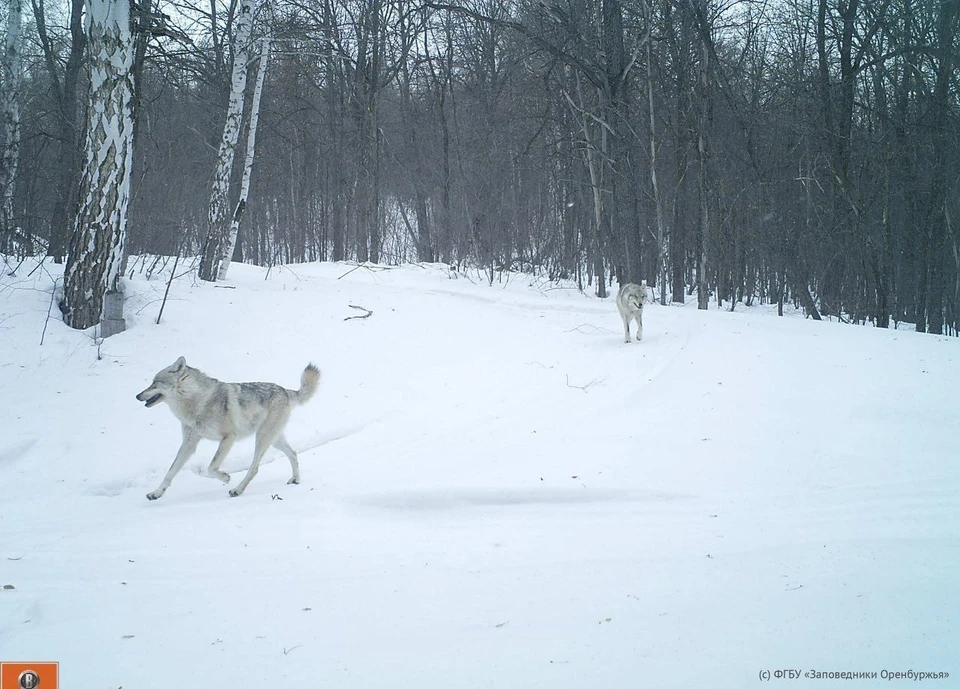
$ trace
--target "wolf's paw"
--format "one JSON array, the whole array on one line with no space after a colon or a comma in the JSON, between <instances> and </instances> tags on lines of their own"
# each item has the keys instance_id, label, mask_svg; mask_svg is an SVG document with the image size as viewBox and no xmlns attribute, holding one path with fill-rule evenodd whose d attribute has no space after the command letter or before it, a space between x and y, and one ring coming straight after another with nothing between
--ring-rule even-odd
<instances>
[{"instance_id":1,"label":"wolf's paw","mask_svg":"<svg viewBox=\"0 0 960 689\"><path fill-rule=\"evenodd\" d=\"M237 497L241 495L242 494L242 490L238 489L235 488L228 491L230 497Z\"/></svg>"},{"instance_id":2,"label":"wolf's paw","mask_svg":"<svg viewBox=\"0 0 960 689\"><path fill-rule=\"evenodd\" d=\"M157 490L146 494L147 500L153 501L158 499L162 496L164 491Z\"/></svg>"},{"instance_id":3,"label":"wolf's paw","mask_svg":"<svg viewBox=\"0 0 960 689\"><path fill-rule=\"evenodd\" d=\"M222 483L227 484L230 482L231 478L230 474L222 471L217 471L208 473L208 477L217 479L221 481Z\"/></svg>"},{"instance_id":4,"label":"wolf's paw","mask_svg":"<svg viewBox=\"0 0 960 689\"><path fill-rule=\"evenodd\" d=\"M625 337L624 343L631 343L631 340L628 336L626 339Z\"/></svg>"},{"instance_id":5,"label":"wolf's paw","mask_svg":"<svg viewBox=\"0 0 960 689\"><path fill-rule=\"evenodd\" d=\"M289 479L287 483L288 485L293 484L299 484L300 482L299 478L298 477L294 477L290 479Z\"/></svg>"}]
</instances>

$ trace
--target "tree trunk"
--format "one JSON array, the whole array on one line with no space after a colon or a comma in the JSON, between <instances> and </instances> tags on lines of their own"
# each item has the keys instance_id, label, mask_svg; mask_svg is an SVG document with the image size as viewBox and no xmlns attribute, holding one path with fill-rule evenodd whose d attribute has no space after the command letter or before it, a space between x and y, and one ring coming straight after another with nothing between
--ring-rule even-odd
<instances>
[{"instance_id":1,"label":"tree trunk","mask_svg":"<svg viewBox=\"0 0 960 689\"><path fill-rule=\"evenodd\" d=\"M47 255L53 257L56 263L63 262L79 203L78 187L81 162L78 116L80 106L78 93L81 68L83 64L87 41L83 23L84 0L70 0L70 50L61 79L58 52L47 31L44 0L33 0L31 3L51 89L57 105L58 147L58 167L55 179L55 200L50 222Z\"/></svg>"},{"instance_id":2,"label":"tree trunk","mask_svg":"<svg viewBox=\"0 0 960 689\"><path fill-rule=\"evenodd\" d=\"M712 120L710 57L706 36L703 37L702 44L700 75L700 91L698 98L697 145L699 210L700 230L698 237L698 309L707 310L709 301L708 260L712 238L710 207L711 199L710 171L708 165L708 157L709 131ZM705 34L708 29L705 25L702 30Z\"/></svg>"},{"instance_id":3,"label":"tree trunk","mask_svg":"<svg viewBox=\"0 0 960 689\"><path fill-rule=\"evenodd\" d=\"M643 0L643 10L646 26L649 34L645 41L646 54L647 90L648 110L650 133L650 155L649 166L652 192L654 200L657 226L657 250L656 273L660 291L660 305L666 305L667 285L667 265L669 259L663 205L658 181L657 170L656 114L654 102L652 36L653 30L651 11L649 0Z\"/></svg>"},{"instance_id":4,"label":"tree trunk","mask_svg":"<svg viewBox=\"0 0 960 689\"><path fill-rule=\"evenodd\" d=\"M226 276L237 246L241 218L246 207L255 155L256 139L258 126L260 105L269 56L270 44L269 39L264 39L262 43L257 81L252 99L248 132L246 153L239 200L232 217L229 238L221 259L218 279L223 280Z\"/></svg>"},{"instance_id":5,"label":"tree trunk","mask_svg":"<svg viewBox=\"0 0 960 689\"><path fill-rule=\"evenodd\" d=\"M84 329L100 322L106 292L117 290L124 248L130 188L133 134L132 97L133 43L128 0L87 0L88 41L90 50L90 86L87 114L86 157L83 163L80 187L81 201L70 245L69 256L64 276L64 296L61 305L65 323L73 328Z\"/></svg>"},{"instance_id":6,"label":"tree trunk","mask_svg":"<svg viewBox=\"0 0 960 689\"><path fill-rule=\"evenodd\" d=\"M624 43L623 10L620 0L601 0L601 41L603 61L603 85L600 96L601 100L600 111L604 126L600 136L605 137L601 164L610 168L611 173L607 181L610 202L604 205L607 258L620 269L620 281L638 283L642 280L639 227L636 215L636 190L630 153L633 136L630 130L630 81L627 77L632 61L628 59Z\"/></svg>"},{"instance_id":7,"label":"tree trunk","mask_svg":"<svg viewBox=\"0 0 960 689\"><path fill-rule=\"evenodd\" d=\"M933 99L935 118L933 123L934 153L934 168L928 208L928 258L926 319L928 331L933 334L942 334L945 317L943 299L946 288L944 279L947 235L949 224L947 201L949 170L948 153L953 132L950 128L951 83L954 59L953 44L957 29L957 18L960 7L958 0L941 0L937 16L937 55L939 66Z\"/></svg>"},{"instance_id":8,"label":"tree trunk","mask_svg":"<svg viewBox=\"0 0 960 689\"><path fill-rule=\"evenodd\" d=\"M234 52L230 94L226 118L218 154L217 163L209 204L207 232L202 251L198 275L202 280L215 281L218 276L220 264L229 235L228 205L233 164L243 117L245 92L254 9L254 0L241 0L235 25Z\"/></svg>"},{"instance_id":9,"label":"tree trunk","mask_svg":"<svg viewBox=\"0 0 960 689\"><path fill-rule=\"evenodd\" d=\"M0 152L0 252L11 252L17 234L13 203L14 183L19 161L20 139L20 51L22 32L22 7L21 0L10 0L8 5L7 30L3 56L0 68L3 78L0 88L0 117L2 117L2 152Z\"/></svg>"}]
</instances>

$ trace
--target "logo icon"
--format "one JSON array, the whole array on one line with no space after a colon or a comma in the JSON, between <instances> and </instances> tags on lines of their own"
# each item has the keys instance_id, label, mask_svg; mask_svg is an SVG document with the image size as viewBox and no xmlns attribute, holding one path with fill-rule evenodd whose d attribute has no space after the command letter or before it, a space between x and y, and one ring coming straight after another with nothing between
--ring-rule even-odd
<instances>
[{"instance_id":1,"label":"logo icon","mask_svg":"<svg viewBox=\"0 0 960 689\"><path fill-rule=\"evenodd\" d=\"M40 685L40 679L37 673L29 669L24 671L19 675L18 682L20 689L37 689Z\"/></svg>"},{"instance_id":2,"label":"logo icon","mask_svg":"<svg viewBox=\"0 0 960 689\"><path fill-rule=\"evenodd\" d=\"M0 665L0 689L58 689L59 679L59 662L14 662L2 661Z\"/></svg>"}]
</instances>

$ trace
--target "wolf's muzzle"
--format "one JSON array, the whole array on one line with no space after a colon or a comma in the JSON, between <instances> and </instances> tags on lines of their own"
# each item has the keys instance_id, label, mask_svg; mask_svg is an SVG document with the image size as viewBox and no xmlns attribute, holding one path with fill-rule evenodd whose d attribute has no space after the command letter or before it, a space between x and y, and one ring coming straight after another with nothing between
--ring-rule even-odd
<instances>
[{"instance_id":1,"label":"wolf's muzzle","mask_svg":"<svg viewBox=\"0 0 960 689\"><path fill-rule=\"evenodd\" d=\"M149 408L153 406L161 400L163 396L161 393L157 393L150 397L145 399L144 396L148 391L140 392L135 398L140 401L145 401L145 407Z\"/></svg>"}]
</instances>

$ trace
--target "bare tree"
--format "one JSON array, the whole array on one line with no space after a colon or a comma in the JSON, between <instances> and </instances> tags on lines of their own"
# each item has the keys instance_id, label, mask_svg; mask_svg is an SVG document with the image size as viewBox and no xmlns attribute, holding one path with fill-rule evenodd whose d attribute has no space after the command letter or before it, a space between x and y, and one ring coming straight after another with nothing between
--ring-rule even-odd
<instances>
[{"instance_id":1,"label":"bare tree","mask_svg":"<svg viewBox=\"0 0 960 689\"><path fill-rule=\"evenodd\" d=\"M228 241L221 258L218 279L222 280L226 277L237 243L241 219L246 205L250 186L250 181L254 164L257 132L259 120L260 107L270 50L270 42L268 38L262 40L257 80L251 104L246 153L245 158L239 199L232 217Z\"/></svg>"},{"instance_id":2,"label":"bare tree","mask_svg":"<svg viewBox=\"0 0 960 689\"><path fill-rule=\"evenodd\" d=\"M244 97L248 69L250 41L255 10L255 0L240 0L238 5L233 42L234 52L229 102L218 153L210 198L207 228L197 276L204 280L216 281L224 251L229 241L230 221L228 206L234 159L240 133L244 110Z\"/></svg>"},{"instance_id":3,"label":"bare tree","mask_svg":"<svg viewBox=\"0 0 960 689\"><path fill-rule=\"evenodd\" d=\"M20 86L22 18L22 0L8 0L7 29L1 66L2 78L0 85L0 117L2 117L2 150L0 154L0 252L9 252L12 247L16 232L13 202L14 185L19 161L20 141Z\"/></svg>"},{"instance_id":4,"label":"bare tree","mask_svg":"<svg viewBox=\"0 0 960 689\"><path fill-rule=\"evenodd\" d=\"M658 176L658 157L657 120L654 94L655 88L653 66L652 32L654 28L650 0L641 0L643 17L646 31L645 43L647 102L647 112L649 119L649 172L652 193L655 205L657 258L656 267L657 284L660 290L660 305L666 305L667 285L667 273L669 257L668 234L665 225L663 202Z\"/></svg>"},{"instance_id":5,"label":"bare tree","mask_svg":"<svg viewBox=\"0 0 960 689\"><path fill-rule=\"evenodd\" d=\"M76 219L64 276L64 295L60 305L66 325L82 330L100 322L106 293L117 290L123 257L130 189L133 135L132 98L133 41L128 0L87 0L87 11L90 81L87 114L86 151L80 185L81 203Z\"/></svg>"},{"instance_id":6,"label":"bare tree","mask_svg":"<svg viewBox=\"0 0 960 689\"><path fill-rule=\"evenodd\" d=\"M317 259L432 260L483 268L491 282L503 271L517 268L570 278L602 295L613 280L653 279L673 300L716 295L717 301L772 302L855 322L913 322L919 330L955 333L960 322L960 119L957 3L913 0L782 0L776 3L721 3L710 0L440 0L418 4L389 0L276 0L258 22L273 40L256 135L256 174L241 183L249 196L224 185L241 177L235 157L224 166L224 131L233 127L233 148L240 144L242 91L231 83L231 69L246 63L231 46L241 31L240 0L180 0L169 18L158 14L155 0L138 0L134 19L151 31L135 48L135 69L141 69L135 190L131 203L131 244L139 251L173 253L183 240L185 253L203 253L204 267L226 268L230 220L244 214L236 250L253 263ZM25 235L49 238L50 254L61 255L68 208L78 200L77 108L70 87L86 78L78 0L60 9L32 0L36 24L24 23L24 38L39 46L37 63L22 68L23 140L12 203ZM216 168L221 211L210 215L214 188L205 178ZM230 98L236 123L224 128L224 103Z\"/></svg>"},{"instance_id":7,"label":"bare tree","mask_svg":"<svg viewBox=\"0 0 960 689\"><path fill-rule=\"evenodd\" d=\"M79 198L78 190L81 162L81 112L80 81L86 50L87 38L83 23L85 0L70 0L68 54L64 60L57 48L62 39L50 33L47 23L45 0L30 0L49 84L47 88L53 95L56 118L57 165L54 174L55 195L47 233L49 237L47 254L60 263L65 255L78 208Z\"/></svg>"}]
</instances>

